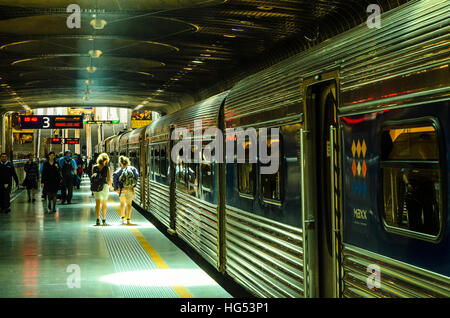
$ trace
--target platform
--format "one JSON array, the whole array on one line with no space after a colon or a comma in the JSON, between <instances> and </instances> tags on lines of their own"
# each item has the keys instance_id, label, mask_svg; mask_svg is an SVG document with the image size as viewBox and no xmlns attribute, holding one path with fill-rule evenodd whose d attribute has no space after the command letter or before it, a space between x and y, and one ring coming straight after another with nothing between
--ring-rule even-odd
<instances>
[{"instance_id":1,"label":"platform","mask_svg":"<svg viewBox=\"0 0 450 318\"><path fill-rule=\"evenodd\" d=\"M231 296L134 208L131 217L133 226L120 225L119 200L117 193L110 193L110 200L107 213L107 222L110 226L95 226L95 202L89 189L89 179L84 179L80 190L74 190L74 196L71 205L57 205L57 213L47 213L46 202L37 194L35 203L28 203L26 191L15 197L11 205L12 213L0 215L0 297L55 297L76 298L80 297L121 298L197 298L202 297L227 298Z\"/></svg>"}]
</instances>

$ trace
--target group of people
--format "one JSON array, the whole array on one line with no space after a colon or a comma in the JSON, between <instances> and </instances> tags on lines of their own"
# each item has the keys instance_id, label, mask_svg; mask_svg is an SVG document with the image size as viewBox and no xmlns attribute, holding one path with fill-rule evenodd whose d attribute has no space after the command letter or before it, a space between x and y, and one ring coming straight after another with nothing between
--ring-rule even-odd
<instances>
[{"instance_id":1,"label":"group of people","mask_svg":"<svg viewBox=\"0 0 450 318\"><path fill-rule=\"evenodd\" d=\"M119 167L112 175L109 166L109 156L105 153L101 153L96 160L97 164L92 167L90 179L91 179L91 190L94 194L96 205L95 204L96 220L96 226L100 225L100 209L102 213L102 225L106 225L106 219L107 203L110 190L115 191L119 194L121 218L121 223L131 225L130 221L132 208L132 201L135 196L135 189L139 176L139 172L135 167L131 166L129 158L122 156L119 157L120 169Z\"/></svg>"},{"instance_id":2,"label":"group of people","mask_svg":"<svg viewBox=\"0 0 450 318\"><path fill-rule=\"evenodd\" d=\"M24 166L26 174L23 185L27 190L28 202L36 202L35 196L39 180L39 176L41 173L41 182L43 198L48 200L48 209L56 213L57 192L61 189L61 204L70 204L72 199L74 186L78 186L81 180L82 170L82 165L72 158L71 150L67 150L63 155L57 156L52 150L47 156L47 160L39 166L38 162L34 160L33 155L29 153L28 160Z\"/></svg>"},{"instance_id":3,"label":"group of people","mask_svg":"<svg viewBox=\"0 0 450 318\"><path fill-rule=\"evenodd\" d=\"M120 167L112 174L109 165L110 160L108 154L104 153L95 156L90 162L80 163L73 159L71 151L67 150L63 156L58 157L53 151L48 154L47 159L40 167L30 154L24 168L26 175L23 185L27 188L28 202L34 202L40 173L43 196L48 199L48 211L56 212L57 193L61 189L61 204L71 204L73 193L73 188L76 184L76 177L80 178L85 171L90 178L92 192L95 200L96 226L100 225L100 210L102 214L102 225L106 225L106 219L107 203L110 189L119 194L120 201L121 223L130 225L132 202L135 196L135 189L139 176L138 170L131 165L129 158L121 155L119 159ZM13 165L7 159L7 153L2 153L0 157L0 211L6 213L10 212L10 196L12 185L12 178L19 185L18 178ZM86 171L82 170L86 166Z\"/></svg>"}]
</instances>

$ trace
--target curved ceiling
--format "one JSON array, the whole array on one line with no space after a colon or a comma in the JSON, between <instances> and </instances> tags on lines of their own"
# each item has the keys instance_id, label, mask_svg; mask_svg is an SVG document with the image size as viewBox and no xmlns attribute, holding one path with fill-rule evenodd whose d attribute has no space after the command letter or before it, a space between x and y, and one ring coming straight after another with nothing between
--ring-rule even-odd
<instances>
[{"instance_id":1,"label":"curved ceiling","mask_svg":"<svg viewBox=\"0 0 450 318\"><path fill-rule=\"evenodd\" d=\"M73 11L67 9L75 0L0 0L0 112L28 108L79 106L144 107L168 113L192 103L202 91L219 86L225 80L247 74L262 61L272 60L281 53L296 52L311 46L361 23L367 18L367 4L378 3L385 12L408 0L182 0L86 0L75 1L81 10L78 29Z\"/></svg>"}]
</instances>

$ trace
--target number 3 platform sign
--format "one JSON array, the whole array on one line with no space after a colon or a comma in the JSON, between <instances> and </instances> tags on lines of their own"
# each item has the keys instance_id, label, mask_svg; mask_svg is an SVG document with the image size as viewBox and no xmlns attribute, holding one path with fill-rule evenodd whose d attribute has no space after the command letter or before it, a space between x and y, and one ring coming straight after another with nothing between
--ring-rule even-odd
<instances>
[{"instance_id":1,"label":"number 3 platform sign","mask_svg":"<svg viewBox=\"0 0 450 318\"><path fill-rule=\"evenodd\" d=\"M22 115L19 117L20 129L54 129L58 128L63 129L83 129L83 116L72 116L46 115Z\"/></svg>"}]
</instances>

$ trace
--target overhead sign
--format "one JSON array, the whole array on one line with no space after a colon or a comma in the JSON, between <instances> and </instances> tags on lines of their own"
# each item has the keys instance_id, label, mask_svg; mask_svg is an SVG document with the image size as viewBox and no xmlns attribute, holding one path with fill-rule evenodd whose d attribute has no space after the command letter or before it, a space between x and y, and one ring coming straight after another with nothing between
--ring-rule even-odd
<instances>
[{"instance_id":1,"label":"overhead sign","mask_svg":"<svg viewBox=\"0 0 450 318\"><path fill-rule=\"evenodd\" d=\"M143 127L148 125L151 124L152 120L152 112L149 110L134 110L132 111L131 124L131 128L133 129Z\"/></svg>"},{"instance_id":2,"label":"overhead sign","mask_svg":"<svg viewBox=\"0 0 450 318\"><path fill-rule=\"evenodd\" d=\"M22 129L45 129L64 128L79 129L83 128L83 116L69 116L47 115L21 115L19 118L19 124Z\"/></svg>"},{"instance_id":3,"label":"overhead sign","mask_svg":"<svg viewBox=\"0 0 450 318\"><path fill-rule=\"evenodd\" d=\"M62 139L60 138L50 138L50 143L53 144L60 144L62 143Z\"/></svg>"},{"instance_id":4,"label":"overhead sign","mask_svg":"<svg viewBox=\"0 0 450 318\"><path fill-rule=\"evenodd\" d=\"M120 122L120 120L84 120L83 123L86 124L119 124Z\"/></svg>"},{"instance_id":5,"label":"overhead sign","mask_svg":"<svg viewBox=\"0 0 450 318\"><path fill-rule=\"evenodd\" d=\"M79 138L64 138L64 144L79 144Z\"/></svg>"},{"instance_id":6,"label":"overhead sign","mask_svg":"<svg viewBox=\"0 0 450 318\"><path fill-rule=\"evenodd\" d=\"M51 128L70 128L79 129L83 128L83 116L79 115L80 116L54 116L54 126Z\"/></svg>"}]
</instances>

